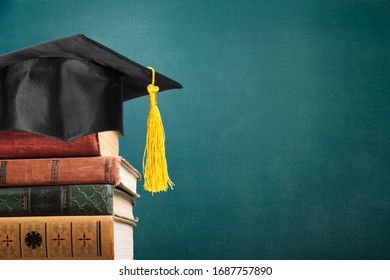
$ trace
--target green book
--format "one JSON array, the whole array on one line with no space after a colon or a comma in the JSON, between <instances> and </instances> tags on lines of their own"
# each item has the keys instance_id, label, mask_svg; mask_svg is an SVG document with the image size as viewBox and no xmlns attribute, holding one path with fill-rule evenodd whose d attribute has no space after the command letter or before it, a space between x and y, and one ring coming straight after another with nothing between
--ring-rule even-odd
<instances>
[{"instance_id":1,"label":"green book","mask_svg":"<svg viewBox=\"0 0 390 280\"><path fill-rule=\"evenodd\" d=\"M12 188L0 188L0 216L4 217L21 216L56 216L63 215L115 215L123 218L135 220L132 209L135 204L134 198L126 192L122 191L114 186L106 184L107 185L74 185L52 186L10 187Z\"/></svg>"}]
</instances>

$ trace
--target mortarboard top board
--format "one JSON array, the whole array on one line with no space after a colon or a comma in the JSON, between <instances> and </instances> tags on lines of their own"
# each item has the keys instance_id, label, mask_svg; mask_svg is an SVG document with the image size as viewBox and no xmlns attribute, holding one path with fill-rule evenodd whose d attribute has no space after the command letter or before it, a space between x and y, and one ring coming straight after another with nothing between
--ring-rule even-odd
<instances>
[{"instance_id":1,"label":"mortarboard top board","mask_svg":"<svg viewBox=\"0 0 390 280\"><path fill-rule=\"evenodd\" d=\"M0 130L21 130L54 137L69 141L85 135L102 131L113 130L120 131L123 135L123 102L138 97L148 94L147 87L151 82L153 77L160 91L182 88L179 83L159 73L155 72L133 61L103 45L83 35L75 35L42 43L9 53L0 56Z\"/></svg>"}]
</instances>

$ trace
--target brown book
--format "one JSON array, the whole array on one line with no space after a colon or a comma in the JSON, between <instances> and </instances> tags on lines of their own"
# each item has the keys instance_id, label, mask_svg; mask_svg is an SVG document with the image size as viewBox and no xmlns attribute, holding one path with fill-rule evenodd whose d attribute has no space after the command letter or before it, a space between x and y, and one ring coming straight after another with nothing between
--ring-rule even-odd
<instances>
[{"instance_id":1,"label":"brown book","mask_svg":"<svg viewBox=\"0 0 390 280\"><path fill-rule=\"evenodd\" d=\"M8 217L0 218L0 259L55 259L59 260L76 259L92 260L97 259L107 260L114 259L133 259L133 227L137 226L134 221L122 219L111 215L97 215L95 216L55 216L33 217Z\"/></svg>"},{"instance_id":2,"label":"brown book","mask_svg":"<svg viewBox=\"0 0 390 280\"><path fill-rule=\"evenodd\" d=\"M126 161L123 157L117 156L98 156L96 157L53 158L25 159L14 159L0 160L0 187L21 186L63 185L100 184L110 184L118 187L133 195L137 195L136 184L141 177L140 173Z\"/></svg>"},{"instance_id":3,"label":"brown book","mask_svg":"<svg viewBox=\"0 0 390 280\"><path fill-rule=\"evenodd\" d=\"M119 156L119 132L115 131L108 131L90 134L69 142L55 138L36 134L22 131L0 131L0 159L6 159L29 158L69 157L98 156Z\"/></svg>"}]
</instances>

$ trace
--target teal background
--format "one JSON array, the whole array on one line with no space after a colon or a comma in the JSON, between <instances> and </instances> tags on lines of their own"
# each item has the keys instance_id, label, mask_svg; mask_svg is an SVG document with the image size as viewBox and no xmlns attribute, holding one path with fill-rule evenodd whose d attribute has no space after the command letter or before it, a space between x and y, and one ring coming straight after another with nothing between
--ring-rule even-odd
<instances>
[{"instance_id":1,"label":"teal background","mask_svg":"<svg viewBox=\"0 0 390 280\"><path fill-rule=\"evenodd\" d=\"M159 94L159 105L166 131L166 145L170 176L176 185L175 190L153 196L143 190L141 181L139 185L140 198L134 211L140 220L135 232L135 259L390 259L390 1L337 0L261 0L257 1L205 0L126 1L78 0L0 0L0 54L51 39L81 33L98 41L137 62L154 67L160 72L182 83L185 88ZM125 103L125 136L121 138L121 154L141 171L149 100L144 97Z\"/></svg>"}]
</instances>

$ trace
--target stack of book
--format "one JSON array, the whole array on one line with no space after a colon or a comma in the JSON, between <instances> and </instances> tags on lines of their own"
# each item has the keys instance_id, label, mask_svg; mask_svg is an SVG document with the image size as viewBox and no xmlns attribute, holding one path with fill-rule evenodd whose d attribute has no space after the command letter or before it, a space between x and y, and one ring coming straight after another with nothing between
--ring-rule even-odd
<instances>
[{"instance_id":1,"label":"stack of book","mask_svg":"<svg viewBox=\"0 0 390 280\"><path fill-rule=\"evenodd\" d=\"M133 259L133 230L137 221L133 214L133 207L138 196L136 187L141 175L119 153L119 132L109 131L87 135L69 142L49 137L21 131L0 131L0 259Z\"/></svg>"}]
</instances>

